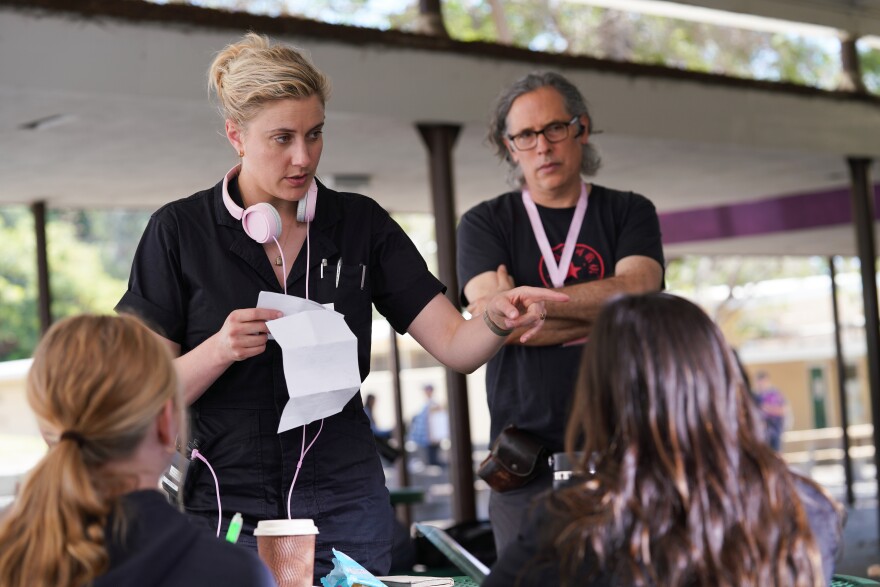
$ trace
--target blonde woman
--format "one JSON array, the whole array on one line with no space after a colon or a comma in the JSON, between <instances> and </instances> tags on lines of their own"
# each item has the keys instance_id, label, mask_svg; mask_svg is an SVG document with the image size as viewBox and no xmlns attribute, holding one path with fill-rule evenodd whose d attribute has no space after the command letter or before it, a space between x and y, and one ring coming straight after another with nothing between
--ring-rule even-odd
<instances>
[{"instance_id":1,"label":"blonde woman","mask_svg":"<svg viewBox=\"0 0 880 587\"><path fill-rule=\"evenodd\" d=\"M189 524L186 517L172 508L157 488L160 475L169 466L177 438L183 432L182 399L169 353L150 331L132 317L82 316L61 321L51 328L37 348L27 382L27 397L49 449L28 476L0 525L0 584L4 587L157 586L275 585L270 573L252 553L238 549Z\"/></svg>"},{"instance_id":2,"label":"blonde woman","mask_svg":"<svg viewBox=\"0 0 880 587\"><path fill-rule=\"evenodd\" d=\"M259 292L266 290L334 304L358 339L358 362L362 380L369 372L373 303L399 333L407 332L446 366L469 373L499 350L512 328L525 327L524 340L534 335L543 324L544 300L565 301L566 295L535 288L518 288L492 297L482 315L466 321L443 294L445 288L429 271L410 238L375 201L362 195L336 192L315 179L324 143L325 104L329 96L329 80L297 50L251 33L219 53L210 68L209 81L225 122L225 133L239 161L215 186L163 207L151 218L134 261L129 286L117 309L142 315L164 339L175 356L191 415L193 445L216 471L225 526L232 511L245 515L241 544L255 548L252 531L259 520L286 517L315 519L318 529L314 583L331 569L331 548L339 549L376 574L387 574L390 563L393 514L379 458L359 393L336 416L279 434L279 416L288 398L280 347L268 339L265 322L281 315L273 310L255 308ZM215 482L207 465L200 460L191 462L184 486L185 507L210 527L217 522L218 508Z\"/></svg>"}]
</instances>

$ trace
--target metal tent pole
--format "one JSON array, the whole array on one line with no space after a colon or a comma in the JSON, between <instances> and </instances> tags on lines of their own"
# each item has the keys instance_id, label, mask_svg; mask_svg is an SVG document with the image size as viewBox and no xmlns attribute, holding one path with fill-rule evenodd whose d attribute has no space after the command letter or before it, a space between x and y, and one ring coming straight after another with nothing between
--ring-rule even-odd
<instances>
[{"instance_id":1,"label":"metal tent pole","mask_svg":"<svg viewBox=\"0 0 880 587\"><path fill-rule=\"evenodd\" d=\"M455 226L452 150L460 130L460 124L418 124L417 128L429 152L430 178L436 229L440 278L448 288L447 294L455 306L460 309L456 265ZM474 480L466 377L462 374L447 368L446 373L450 420L451 452L450 478L454 489L452 499L453 517L457 523L472 521L476 519Z\"/></svg>"}]
</instances>

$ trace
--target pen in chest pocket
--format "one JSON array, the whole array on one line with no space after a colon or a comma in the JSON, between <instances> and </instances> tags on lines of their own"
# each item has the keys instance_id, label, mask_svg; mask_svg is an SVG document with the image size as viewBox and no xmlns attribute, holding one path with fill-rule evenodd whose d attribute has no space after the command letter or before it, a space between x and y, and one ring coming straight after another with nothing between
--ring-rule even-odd
<instances>
[{"instance_id":1,"label":"pen in chest pocket","mask_svg":"<svg viewBox=\"0 0 880 587\"><path fill-rule=\"evenodd\" d=\"M336 264L335 287L338 288L339 286L342 268L342 260L340 256ZM366 265L363 263L359 263L358 266L361 270L360 289L363 290L365 286L366 272ZM327 259L322 259L321 267L321 280L324 276L324 268L328 266Z\"/></svg>"}]
</instances>

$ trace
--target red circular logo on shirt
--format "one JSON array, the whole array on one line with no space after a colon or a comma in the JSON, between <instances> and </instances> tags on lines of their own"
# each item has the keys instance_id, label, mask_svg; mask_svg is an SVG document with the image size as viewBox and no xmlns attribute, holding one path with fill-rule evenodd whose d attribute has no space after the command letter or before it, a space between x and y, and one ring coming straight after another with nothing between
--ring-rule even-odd
<instances>
[{"instance_id":1,"label":"red circular logo on shirt","mask_svg":"<svg viewBox=\"0 0 880 587\"><path fill-rule=\"evenodd\" d=\"M602 257L590 246L580 243L576 245L564 282L574 281L581 282L599 280L604 278L605 269ZM538 273L545 287L554 287L542 255L539 261ZM561 257L564 243L560 243L552 249L557 264Z\"/></svg>"}]
</instances>

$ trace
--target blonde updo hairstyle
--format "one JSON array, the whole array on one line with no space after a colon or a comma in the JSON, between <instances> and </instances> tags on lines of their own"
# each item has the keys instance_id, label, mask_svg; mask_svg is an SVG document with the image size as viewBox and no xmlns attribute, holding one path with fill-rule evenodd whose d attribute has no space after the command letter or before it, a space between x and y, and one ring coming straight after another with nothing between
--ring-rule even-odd
<instances>
[{"instance_id":1,"label":"blonde updo hairstyle","mask_svg":"<svg viewBox=\"0 0 880 587\"><path fill-rule=\"evenodd\" d=\"M126 462L140 446L169 399L174 402L180 434L185 435L183 405L176 374L169 351L136 317L84 315L63 320L52 326L37 347L27 381L27 397L49 449L24 480L16 498L0 524L0 583L3 587L88 585L109 567L105 530L109 515L116 510L119 495L138 488L136 477L116 472L125 468L112 465Z\"/></svg>"},{"instance_id":2,"label":"blonde updo hairstyle","mask_svg":"<svg viewBox=\"0 0 880 587\"><path fill-rule=\"evenodd\" d=\"M253 118L264 104L271 101L285 99L305 99L317 94L323 106L330 97L330 81L298 50L282 44L272 44L268 37L250 32L241 41L229 45L219 52L209 69L209 88L216 96L221 116L243 127Z\"/></svg>"}]
</instances>

